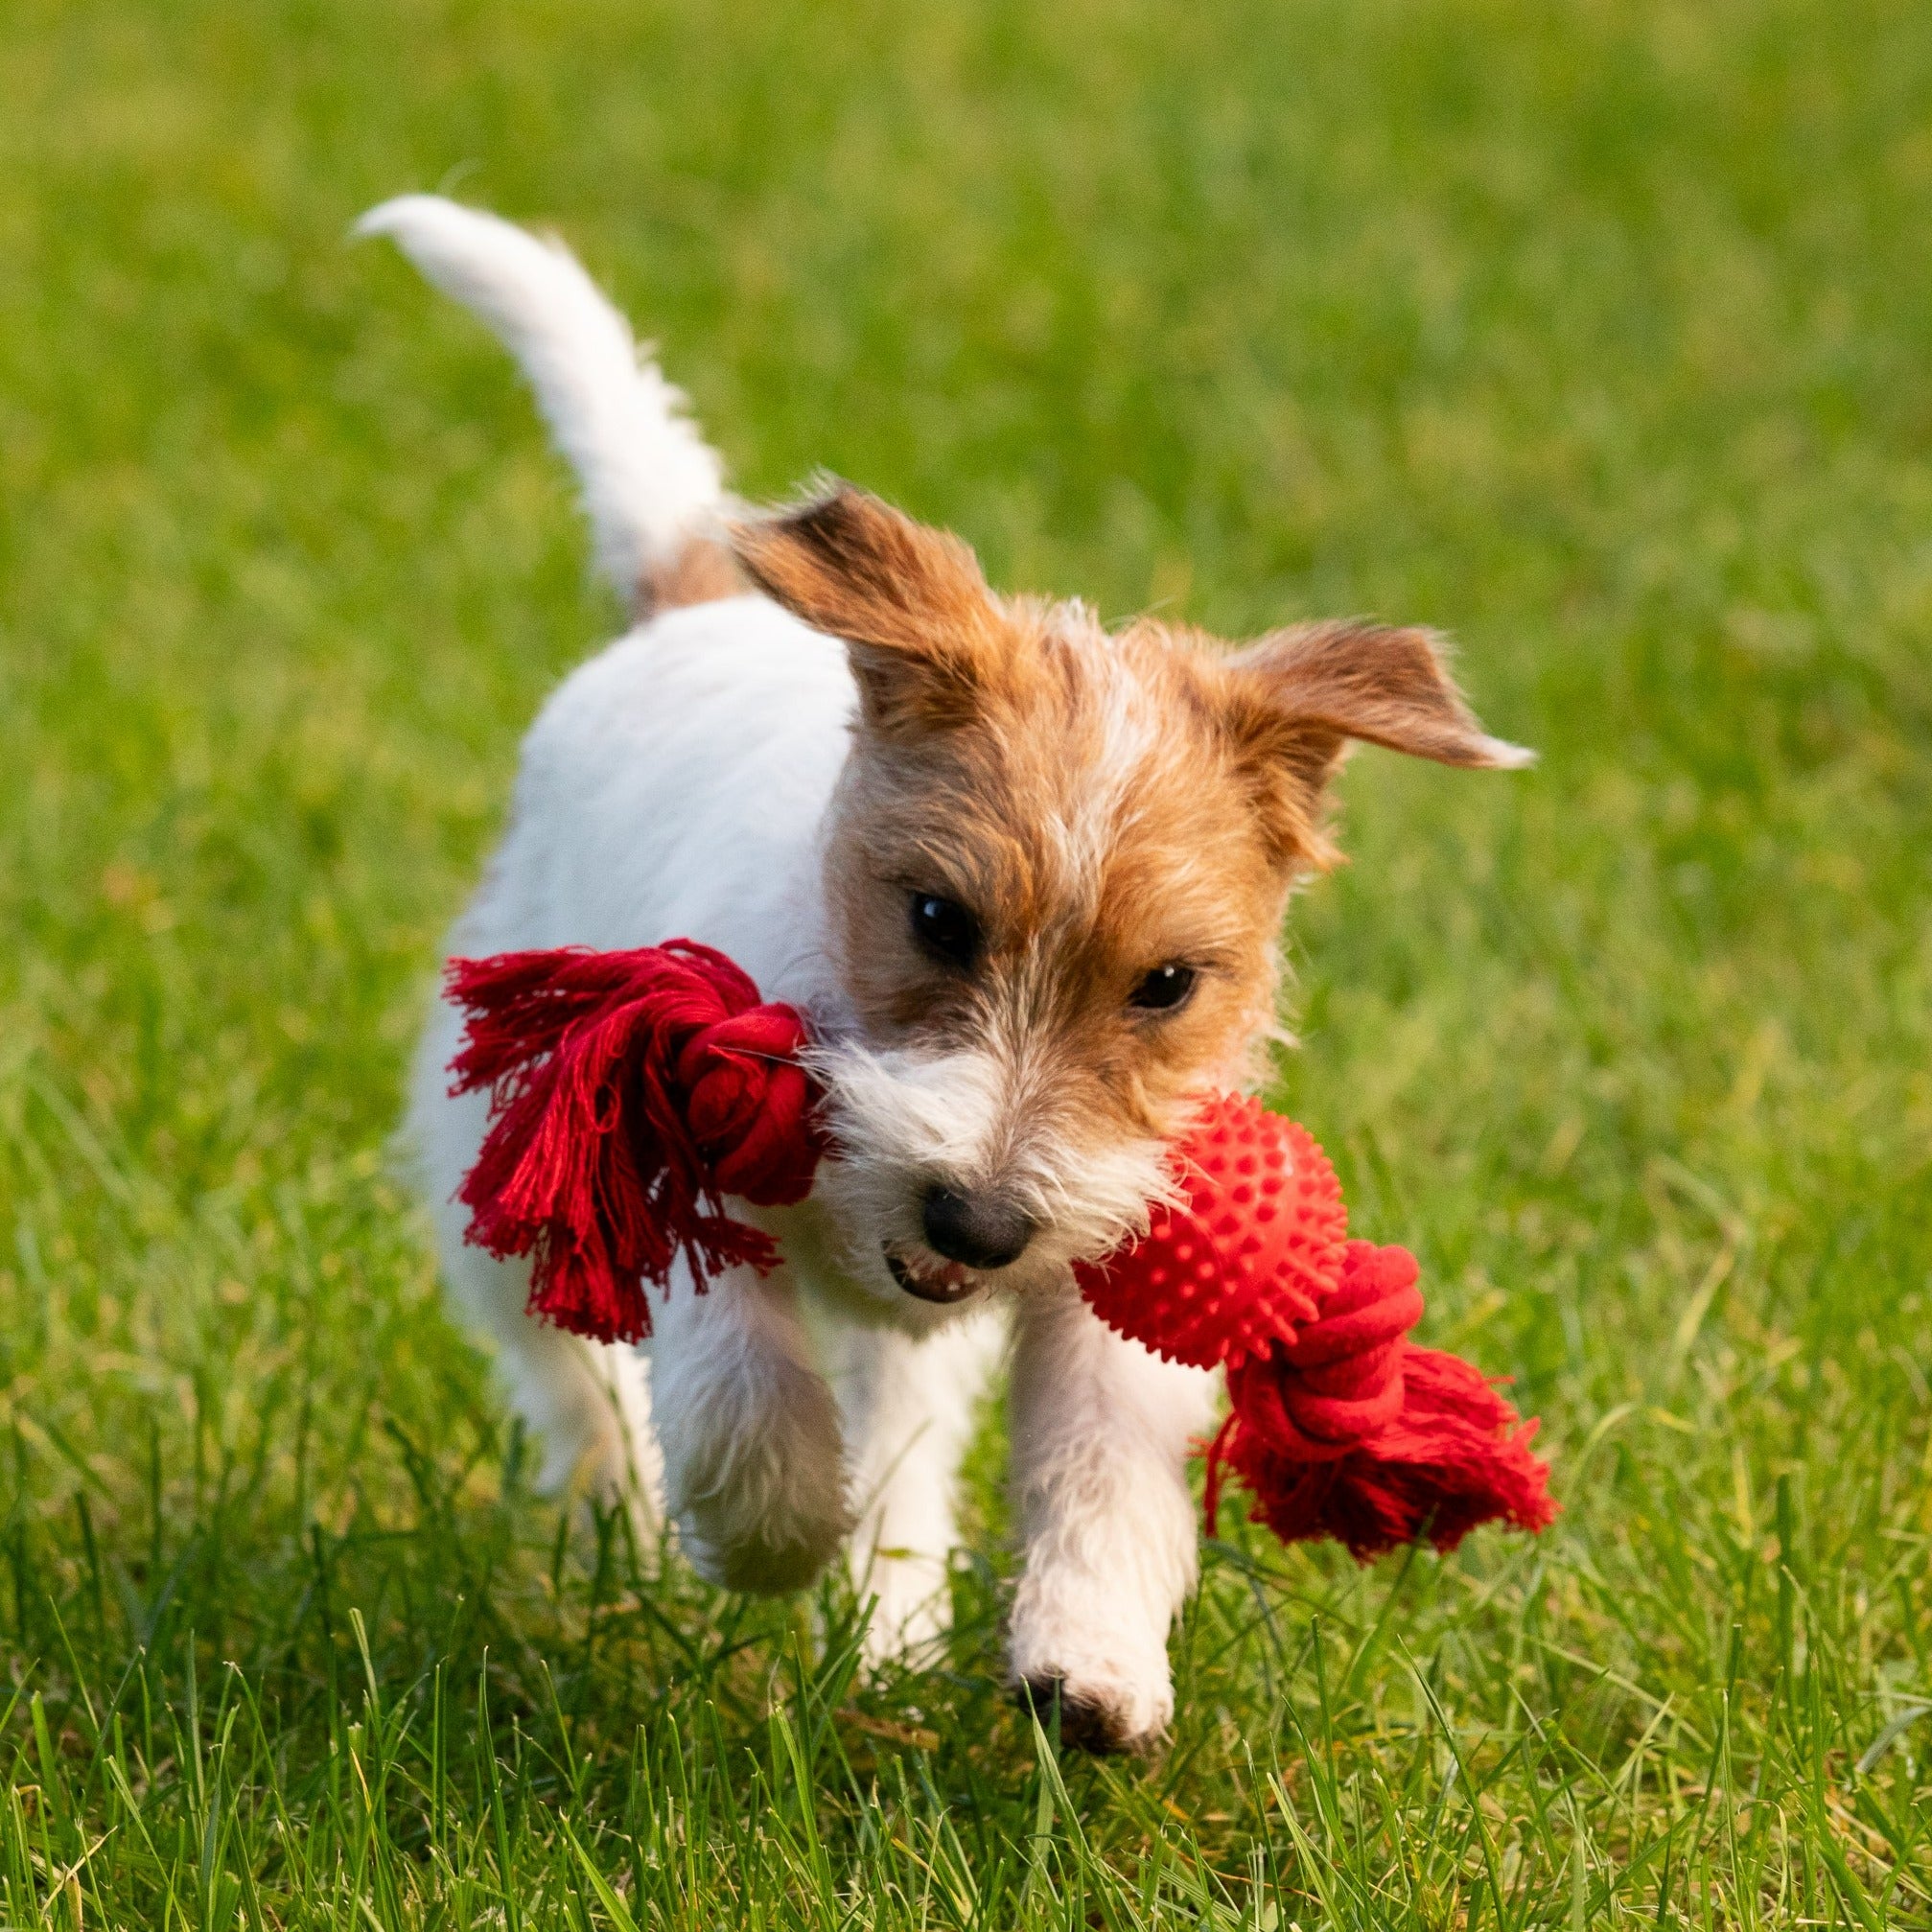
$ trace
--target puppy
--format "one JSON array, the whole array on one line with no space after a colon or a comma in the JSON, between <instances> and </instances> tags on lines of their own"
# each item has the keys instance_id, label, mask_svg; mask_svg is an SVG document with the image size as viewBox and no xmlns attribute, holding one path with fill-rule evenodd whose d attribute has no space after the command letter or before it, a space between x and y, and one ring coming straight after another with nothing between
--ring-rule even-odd
<instances>
[{"instance_id":1,"label":"puppy","mask_svg":"<svg viewBox=\"0 0 1932 1932\"><path fill-rule=\"evenodd\" d=\"M760 1217L784 1255L777 1272L674 1285L646 1350L598 1349L526 1316L527 1271L466 1245L455 1193L486 1128L483 1102L448 1094L459 1016L440 1005L420 1049L409 1117L454 1303L495 1346L512 1404L543 1438L552 1483L579 1469L665 1513L699 1571L729 1588L785 1592L809 1582L848 1542L875 1657L915 1652L944 1629L956 1469L987 1381L1010 1344L1012 1468L1025 1565L1010 1616L1013 1681L1061 1700L1064 1734L1103 1749L1147 1744L1172 1717L1167 1635L1198 1568L1186 1457L1215 1407L1211 1377L1164 1362L1101 1326L1073 1291L1069 1265L1134 1236L1165 1188L1161 1151L1203 1090L1253 1082L1275 1020L1284 906L1297 876L1330 862L1322 796L1352 738L1461 766L1520 766L1527 755L1480 732L1425 632L1348 622L1293 627L1238 650L1149 617L1109 632L1081 604L995 594L966 547L839 482L766 515L734 505L681 399L570 255L489 216L412 196L373 210L360 232L391 237L431 281L480 315L516 354L581 485L601 569L635 613L634 628L564 682L526 738L507 832L450 945L462 955L570 944L627 948L686 935L720 948L811 1020L836 1152L803 1205Z\"/></svg>"}]
</instances>

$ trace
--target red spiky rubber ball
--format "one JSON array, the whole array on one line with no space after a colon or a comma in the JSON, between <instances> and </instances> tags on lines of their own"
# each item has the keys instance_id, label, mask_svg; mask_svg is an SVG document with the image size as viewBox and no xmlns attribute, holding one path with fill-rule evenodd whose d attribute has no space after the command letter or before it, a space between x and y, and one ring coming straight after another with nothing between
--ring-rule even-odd
<instances>
[{"instance_id":1,"label":"red spiky rubber ball","mask_svg":"<svg viewBox=\"0 0 1932 1932\"><path fill-rule=\"evenodd\" d=\"M1307 1130L1248 1096L1219 1093L1208 1100L1173 1152L1172 1167L1181 1199L1173 1207L1156 1207L1147 1236L1076 1270L1082 1295L1106 1322L1172 1361L1200 1367L1236 1363L1260 1354L1314 1318L1340 1273L1347 1218L1337 1177L1325 1154Z\"/></svg>"}]
</instances>

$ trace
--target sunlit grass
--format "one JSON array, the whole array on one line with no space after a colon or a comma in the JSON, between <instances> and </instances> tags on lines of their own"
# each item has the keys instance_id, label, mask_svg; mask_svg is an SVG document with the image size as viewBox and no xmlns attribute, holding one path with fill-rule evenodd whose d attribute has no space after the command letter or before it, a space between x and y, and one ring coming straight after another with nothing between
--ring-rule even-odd
<instances>
[{"instance_id":1,"label":"sunlit grass","mask_svg":"<svg viewBox=\"0 0 1932 1932\"><path fill-rule=\"evenodd\" d=\"M657 6L20 0L0 18L0 1878L7 1923L109 1926L1325 1926L1932 1924L1932 12L1904 3L1360 0ZM724 1599L614 1519L536 1500L480 1361L441 1318L422 1230L387 1171L399 1077L438 940L498 825L518 734L555 676L611 632L555 466L494 345L345 226L383 195L439 183L516 216L555 221L650 331L753 494L828 464L967 534L1000 581L1175 612L1236 636L1299 616L1365 610L1449 626L1487 722L1543 751L1533 774L1475 780L1364 754L1344 780L1348 868L1296 911L1297 1030L1280 1096L1338 1154L1360 1226L1425 1257L1430 1338L1512 1373L1554 1459L1566 1513L1548 1536L1355 1567L1233 1530L1174 1645L1182 1704L1171 1751L1151 1764L1059 1758L1003 1695L1001 1442L980 1444L954 1640L939 1668L868 1685L853 1672L852 1604Z\"/></svg>"}]
</instances>

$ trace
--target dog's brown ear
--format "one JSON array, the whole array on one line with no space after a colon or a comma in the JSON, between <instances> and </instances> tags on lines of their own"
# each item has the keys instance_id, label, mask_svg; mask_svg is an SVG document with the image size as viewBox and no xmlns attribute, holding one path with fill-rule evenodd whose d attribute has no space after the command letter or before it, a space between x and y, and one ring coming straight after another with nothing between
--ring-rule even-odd
<instances>
[{"instance_id":1,"label":"dog's brown ear","mask_svg":"<svg viewBox=\"0 0 1932 1932\"><path fill-rule=\"evenodd\" d=\"M1351 739L1363 741L1451 765L1473 768L1518 769L1534 761L1534 753L1486 734L1472 714L1448 671L1439 640L1427 630L1343 621L1297 626L1269 636L1233 655L1235 733L1245 754L1271 775L1282 839L1311 863L1331 864L1336 854L1320 831L1322 797Z\"/></svg>"},{"instance_id":2,"label":"dog's brown ear","mask_svg":"<svg viewBox=\"0 0 1932 1932\"><path fill-rule=\"evenodd\" d=\"M998 653L1001 615L971 550L956 537L916 523L865 491L835 481L811 501L736 525L731 537L737 561L758 588L810 626L841 640L848 645L867 724L877 730L937 729L965 722L976 710Z\"/></svg>"}]
</instances>

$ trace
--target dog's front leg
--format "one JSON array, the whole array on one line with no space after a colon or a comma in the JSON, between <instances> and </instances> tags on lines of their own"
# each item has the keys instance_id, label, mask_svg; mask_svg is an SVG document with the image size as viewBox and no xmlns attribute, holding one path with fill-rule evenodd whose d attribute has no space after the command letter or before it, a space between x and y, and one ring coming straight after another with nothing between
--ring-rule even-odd
<instances>
[{"instance_id":1,"label":"dog's front leg","mask_svg":"<svg viewBox=\"0 0 1932 1932\"><path fill-rule=\"evenodd\" d=\"M883 1329L848 1330L832 1374L847 1422L859 1519L850 1552L857 1594L874 1599L865 1638L865 1659L874 1664L914 1654L943 1634L950 1621L949 1559L956 1542L956 1492L959 1465L977 1420L977 1406L1002 1353L1006 1325L999 1311L981 1307L922 1339Z\"/></svg>"},{"instance_id":2,"label":"dog's front leg","mask_svg":"<svg viewBox=\"0 0 1932 1932\"><path fill-rule=\"evenodd\" d=\"M1152 1742L1173 1716L1173 1691L1166 1645L1172 1618L1199 1574L1197 1530L1184 1469L1190 1441L1211 1419L1213 1379L1208 1373L1169 1364L1108 1330L1082 1302L1071 1297L1022 1301L1017 1320L1012 1391L1013 1467L1026 1561L1012 1616L1012 1670L1041 1709L1058 1692L1065 1738L1099 1748L1131 1748Z\"/></svg>"},{"instance_id":3,"label":"dog's front leg","mask_svg":"<svg viewBox=\"0 0 1932 1932\"><path fill-rule=\"evenodd\" d=\"M683 1278L658 1312L651 1349L654 1420L663 1453L667 1513L677 1525L682 1548L700 1574L726 1588L772 1593L803 1587L826 1565L850 1526L839 1412L828 1385L814 1366L796 1314L792 1283L782 1269L767 1279L742 1269L715 1280L701 1295Z\"/></svg>"}]
</instances>

